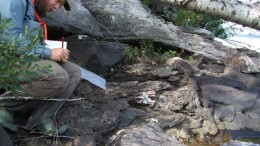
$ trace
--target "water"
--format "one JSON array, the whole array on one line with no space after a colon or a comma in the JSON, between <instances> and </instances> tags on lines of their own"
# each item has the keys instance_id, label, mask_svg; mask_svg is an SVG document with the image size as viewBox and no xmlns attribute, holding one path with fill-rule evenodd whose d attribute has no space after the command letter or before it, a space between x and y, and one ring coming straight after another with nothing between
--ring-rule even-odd
<instances>
[{"instance_id":1,"label":"water","mask_svg":"<svg viewBox=\"0 0 260 146\"><path fill-rule=\"evenodd\" d=\"M221 144L221 146L260 146L260 139L257 140L258 142L259 143L251 142L250 141L254 141L254 139L249 139L247 140L251 140L247 142L245 141L240 141L234 140L233 142L233 140L227 143Z\"/></svg>"},{"instance_id":2,"label":"water","mask_svg":"<svg viewBox=\"0 0 260 146\"><path fill-rule=\"evenodd\" d=\"M213 143L197 144L191 143L193 144L188 144L188 146L260 146L260 132L252 130L253 129L249 129L245 128L247 129L235 130L229 130L225 131L225 133L221 139L222 139L221 142L223 143Z\"/></svg>"},{"instance_id":3,"label":"water","mask_svg":"<svg viewBox=\"0 0 260 146\"><path fill-rule=\"evenodd\" d=\"M228 135L229 135L234 139L229 142L221 144L221 146L260 146L260 132L252 130L253 129L242 129L240 130L230 130L226 131Z\"/></svg>"},{"instance_id":4,"label":"water","mask_svg":"<svg viewBox=\"0 0 260 146\"><path fill-rule=\"evenodd\" d=\"M236 140L232 140L228 142L219 144L214 143L206 144L188 144L188 146L260 146L260 138L256 139L246 139Z\"/></svg>"}]
</instances>

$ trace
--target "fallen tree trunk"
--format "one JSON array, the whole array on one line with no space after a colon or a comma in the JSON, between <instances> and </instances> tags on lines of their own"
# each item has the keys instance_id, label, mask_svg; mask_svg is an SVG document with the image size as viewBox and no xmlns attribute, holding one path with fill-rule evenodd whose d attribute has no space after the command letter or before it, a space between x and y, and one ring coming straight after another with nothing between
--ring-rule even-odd
<instances>
[{"instance_id":1,"label":"fallen tree trunk","mask_svg":"<svg viewBox=\"0 0 260 146\"><path fill-rule=\"evenodd\" d=\"M245 3L238 0L157 0L157 2L161 2L170 4L174 6L177 6L182 7L189 10L200 12L213 16L240 24L249 27L259 30L260 30L260 12L259 14L260 8L260 2L254 3Z\"/></svg>"}]
</instances>

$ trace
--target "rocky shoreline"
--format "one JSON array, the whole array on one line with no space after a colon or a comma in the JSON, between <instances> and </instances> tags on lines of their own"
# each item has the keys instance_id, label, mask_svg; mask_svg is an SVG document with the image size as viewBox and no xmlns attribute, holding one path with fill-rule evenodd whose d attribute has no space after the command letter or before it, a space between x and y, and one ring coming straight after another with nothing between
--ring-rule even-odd
<instances>
[{"instance_id":1,"label":"rocky shoreline","mask_svg":"<svg viewBox=\"0 0 260 146\"><path fill-rule=\"evenodd\" d=\"M220 43L214 41L213 35L208 31L199 29L178 27L154 14L138 0L113 0L109 1L105 0L94 1L82 0L75 0L71 5L72 9L69 13L62 9L52 13L47 17L50 38L57 39L64 35L68 43L68 47L71 52L71 60L85 68L101 75L107 79L107 90L102 90L86 81L81 81L71 98L75 100L66 103L60 110L57 119L70 126L70 130L63 135L53 137L24 129L23 124L27 116L18 117L16 122L19 126L19 134L10 134L16 145L55 145L78 146L82 145L95 146L120 146L145 145L150 146L187 145L187 143L221 143L231 139L226 132L231 131L251 129L259 136L260 128L259 122L260 118L260 53L243 48L235 49L224 46ZM188 61L177 57L169 59L166 64L140 63L129 65L122 65L125 54L125 49L130 42L138 42L143 39L149 39L157 43L159 47L177 50L183 50L191 55L193 59ZM247 132L239 137L247 137Z\"/></svg>"},{"instance_id":2,"label":"rocky shoreline","mask_svg":"<svg viewBox=\"0 0 260 146\"><path fill-rule=\"evenodd\" d=\"M115 146L138 145L156 146L159 145L184 145L191 142L207 143L211 142L220 143L227 141L225 130L235 130L252 129L255 131L260 131L259 122L259 105L260 101L259 94L259 73L247 74L240 72L240 66L245 65L241 63L238 67L233 60L237 60L241 62L241 58L236 55L230 58L227 65L215 64L210 60L198 59L189 62L177 57L169 59L166 64L162 65L146 64L134 64L123 68L121 67L116 68L105 75L107 80L107 90L102 90L86 81L82 81L76 89L72 98L76 99L85 98L78 101L67 102L59 112L59 119L70 126L70 130L61 136L58 136L54 139L47 136L35 134L35 133L30 134L21 128L20 133L12 137L17 145L78 145L100 145Z\"/></svg>"}]
</instances>

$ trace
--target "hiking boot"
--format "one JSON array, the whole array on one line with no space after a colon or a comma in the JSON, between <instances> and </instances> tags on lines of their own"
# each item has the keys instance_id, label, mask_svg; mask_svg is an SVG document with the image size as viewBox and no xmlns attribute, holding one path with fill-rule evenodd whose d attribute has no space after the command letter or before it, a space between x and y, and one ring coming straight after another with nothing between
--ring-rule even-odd
<instances>
[{"instance_id":1,"label":"hiking boot","mask_svg":"<svg viewBox=\"0 0 260 146\"><path fill-rule=\"evenodd\" d=\"M18 132L18 128L15 124L13 119L13 115L11 114L12 113L4 109L0 109L0 125L1 123L4 128L9 130L15 133Z\"/></svg>"},{"instance_id":2,"label":"hiking boot","mask_svg":"<svg viewBox=\"0 0 260 146\"><path fill-rule=\"evenodd\" d=\"M56 135L65 133L69 128L67 125L63 125L58 128L53 124L52 123L48 123L37 127L36 129L44 133L44 134L51 135Z\"/></svg>"}]
</instances>

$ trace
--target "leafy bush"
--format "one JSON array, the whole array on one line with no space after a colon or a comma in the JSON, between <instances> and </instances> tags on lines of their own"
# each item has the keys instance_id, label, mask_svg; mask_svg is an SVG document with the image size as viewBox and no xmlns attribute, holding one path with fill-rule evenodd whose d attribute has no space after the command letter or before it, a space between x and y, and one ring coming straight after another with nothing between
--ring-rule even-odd
<instances>
[{"instance_id":1,"label":"leafy bush","mask_svg":"<svg viewBox=\"0 0 260 146\"><path fill-rule=\"evenodd\" d=\"M32 55L29 55L29 53L33 47L37 44L39 40L39 36L33 37L30 34L30 32L26 32L26 37L24 38L21 37L17 39L12 38L7 34L4 31L7 27L11 25L11 20L9 19L2 19L0 16L0 89L3 91L11 91L15 96L17 92L17 91L21 89L21 83L24 82L29 82L33 80L31 79L37 76L36 71L45 71L49 72L50 70L49 71L50 66L47 65L43 67L38 67L38 65L33 65L35 66L31 67L32 62L38 59ZM20 47L23 45L20 45L24 39L30 39L31 43L24 47Z\"/></svg>"},{"instance_id":2,"label":"leafy bush","mask_svg":"<svg viewBox=\"0 0 260 146\"><path fill-rule=\"evenodd\" d=\"M195 27L200 28L204 28L210 31L214 34L214 36L224 39L226 39L230 34L227 33L228 31L224 29L222 25L224 22L224 21L215 17L212 17L204 14L198 13L195 12L182 9L181 8L178 13L175 21L176 25L183 26Z\"/></svg>"},{"instance_id":3,"label":"leafy bush","mask_svg":"<svg viewBox=\"0 0 260 146\"><path fill-rule=\"evenodd\" d=\"M172 50L164 50L161 48L156 48L153 41L151 40L141 40L138 45L138 46L139 47L130 45L126 50L126 62L147 62L160 63L158 64L163 63L169 59L170 58L178 56L179 57L184 53L183 50L179 52Z\"/></svg>"},{"instance_id":4,"label":"leafy bush","mask_svg":"<svg viewBox=\"0 0 260 146\"><path fill-rule=\"evenodd\" d=\"M150 4L150 0L141 0L141 3L147 6Z\"/></svg>"}]
</instances>

